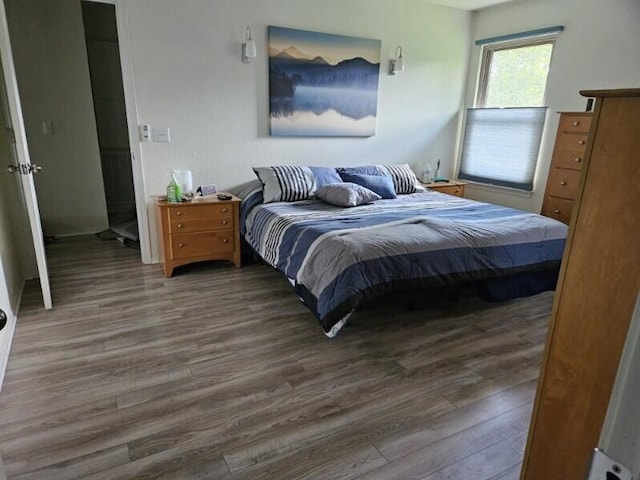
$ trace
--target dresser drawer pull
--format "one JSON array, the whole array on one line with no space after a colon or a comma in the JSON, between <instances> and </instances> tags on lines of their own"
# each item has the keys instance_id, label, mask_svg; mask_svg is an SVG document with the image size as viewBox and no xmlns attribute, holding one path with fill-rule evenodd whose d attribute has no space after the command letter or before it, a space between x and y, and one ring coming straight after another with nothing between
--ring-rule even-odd
<instances>
[{"instance_id":1,"label":"dresser drawer pull","mask_svg":"<svg viewBox=\"0 0 640 480\"><path fill-rule=\"evenodd\" d=\"M555 214L559 214L562 212L558 209L555 209L554 212Z\"/></svg>"},{"instance_id":2,"label":"dresser drawer pull","mask_svg":"<svg viewBox=\"0 0 640 480\"><path fill-rule=\"evenodd\" d=\"M184 213L182 211L176 211L176 216L180 216Z\"/></svg>"},{"instance_id":3,"label":"dresser drawer pull","mask_svg":"<svg viewBox=\"0 0 640 480\"><path fill-rule=\"evenodd\" d=\"M560 185L564 186L568 184L567 183L566 181L562 181L561 180Z\"/></svg>"},{"instance_id":4,"label":"dresser drawer pull","mask_svg":"<svg viewBox=\"0 0 640 480\"><path fill-rule=\"evenodd\" d=\"M227 225L228 221L226 220L222 220L222 224L225 225Z\"/></svg>"},{"instance_id":5,"label":"dresser drawer pull","mask_svg":"<svg viewBox=\"0 0 640 480\"><path fill-rule=\"evenodd\" d=\"M178 246L179 248L183 248L185 245L184 243L179 243Z\"/></svg>"},{"instance_id":6,"label":"dresser drawer pull","mask_svg":"<svg viewBox=\"0 0 640 480\"><path fill-rule=\"evenodd\" d=\"M573 126L579 126L580 124L580 122L578 121L574 121L573 124Z\"/></svg>"},{"instance_id":7,"label":"dresser drawer pull","mask_svg":"<svg viewBox=\"0 0 640 480\"><path fill-rule=\"evenodd\" d=\"M579 163L583 160L582 159L578 157L577 156L574 160L574 162Z\"/></svg>"},{"instance_id":8,"label":"dresser drawer pull","mask_svg":"<svg viewBox=\"0 0 640 480\"><path fill-rule=\"evenodd\" d=\"M225 207L221 209L222 213L227 213L228 209L228 208Z\"/></svg>"},{"instance_id":9,"label":"dresser drawer pull","mask_svg":"<svg viewBox=\"0 0 640 480\"><path fill-rule=\"evenodd\" d=\"M181 229L185 226L181 223L179 223L178 225L177 223L177 228L180 229Z\"/></svg>"},{"instance_id":10,"label":"dresser drawer pull","mask_svg":"<svg viewBox=\"0 0 640 480\"><path fill-rule=\"evenodd\" d=\"M226 243L224 244L228 243L229 240L227 238L224 238L222 239L223 243Z\"/></svg>"},{"instance_id":11,"label":"dresser drawer pull","mask_svg":"<svg viewBox=\"0 0 640 480\"><path fill-rule=\"evenodd\" d=\"M581 141L578 141L579 146L580 145L584 145L586 142L583 140L579 140Z\"/></svg>"}]
</instances>

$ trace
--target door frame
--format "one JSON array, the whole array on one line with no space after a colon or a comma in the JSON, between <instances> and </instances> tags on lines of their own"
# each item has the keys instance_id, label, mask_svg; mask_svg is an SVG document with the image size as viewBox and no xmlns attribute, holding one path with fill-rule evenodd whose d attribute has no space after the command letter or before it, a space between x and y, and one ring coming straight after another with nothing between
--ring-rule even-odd
<instances>
[{"instance_id":1,"label":"door frame","mask_svg":"<svg viewBox=\"0 0 640 480\"><path fill-rule=\"evenodd\" d=\"M117 33L125 101L126 115L133 177L137 219L139 234L141 257L143 263L147 264L152 263L149 224L147 212L146 197L142 164L143 160L138 130L138 115L130 40L128 20L126 12L125 0L86 0L95 3L115 5Z\"/></svg>"}]
</instances>

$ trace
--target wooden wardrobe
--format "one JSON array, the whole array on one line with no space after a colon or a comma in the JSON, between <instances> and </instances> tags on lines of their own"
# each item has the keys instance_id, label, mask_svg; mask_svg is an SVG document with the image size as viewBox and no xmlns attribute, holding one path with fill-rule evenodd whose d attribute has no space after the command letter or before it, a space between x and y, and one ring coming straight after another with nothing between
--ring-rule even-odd
<instances>
[{"instance_id":1,"label":"wooden wardrobe","mask_svg":"<svg viewBox=\"0 0 640 480\"><path fill-rule=\"evenodd\" d=\"M593 449L597 446L633 310L640 290L640 89L583 91L582 95L596 98L596 106L592 119L557 290L553 308L521 476L521 480L585 480L589 467Z\"/></svg>"}]
</instances>

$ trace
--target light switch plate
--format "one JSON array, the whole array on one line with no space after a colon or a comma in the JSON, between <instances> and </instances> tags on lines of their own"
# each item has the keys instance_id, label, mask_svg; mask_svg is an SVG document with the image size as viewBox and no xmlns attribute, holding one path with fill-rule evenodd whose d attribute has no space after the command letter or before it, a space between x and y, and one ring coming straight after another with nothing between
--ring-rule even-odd
<instances>
[{"instance_id":1,"label":"light switch plate","mask_svg":"<svg viewBox=\"0 0 640 480\"><path fill-rule=\"evenodd\" d=\"M148 124L144 124L139 126L140 141L145 142L149 142L151 139L151 126Z\"/></svg>"},{"instance_id":2,"label":"light switch plate","mask_svg":"<svg viewBox=\"0 0 640 480\"><path fill-rule=\"evenodd\" d=\"M54 129L53 122L49 121L44 121L43 123L42 121L42 126L43 134L46 135L50 135L54 134Z\"/></svg>"},{"instance_id":3,"label":"light switch plate","mask_svg":"<svg viewBox=\"0 0 640 480\"><path fill-rule=\"evenodd\" d=\"M587 480L633 480L633 477L629 469L612 459L604 452L597 448L594 451L591 468Z\"/></svg>"},{"instance_id":4,"label":"light switch plate","mask_svg":"<svg viewBox=\"0 0 640 480\"><path fill-rule=\"evenodd\" d=\"M168 143L170 142L170 135L169 128L163 127L152 127L152 133L151 137L153 142Z\"/></svg>"}]
</instances>

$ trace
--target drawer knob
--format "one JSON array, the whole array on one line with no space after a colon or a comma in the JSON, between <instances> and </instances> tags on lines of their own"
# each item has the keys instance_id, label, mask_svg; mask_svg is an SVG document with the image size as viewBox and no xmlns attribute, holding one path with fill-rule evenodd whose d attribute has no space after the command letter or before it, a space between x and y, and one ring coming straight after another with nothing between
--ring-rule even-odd
<instances>
[{"instance_id":1,"label":"drawer knob","mask_svg":"<svg viewBox=\"0 0 640 480\"><path fill-rule=\"evenodd\" d=\"M178 225L177 223L177 228L181 229L185 226L181 223L179 223Z\"/></svg>"},{"instance_id":2,"label":"drawer knob","mask_svg":"<svg viewBox=\"0 0 640 480\"><path fill-rule=\"evenodd\" d=\"M176 210L176 215L179 216L180 216L184 213L183 212L178 210L177 212Z\"/></svg>"},{"instance_id":3,"label":"drawer knob","mask_svg":"<svg viewBox=\"0 0 640 480\"><path fill-rule=\"evenodd\" d=\"M554 212L555 214L559 214L562 212L558 209L555 209Z\"/></svg>"},{"instance_id":4,"label":"drawer knob","mask_svg":"<svg viewBox=\"0 0 640 480\"><path fill-rule=\"evenodd\" d=\"M560 184L561 185L565 186L566 184L567 186L567 182L565 181L561 181Z\"/></svg>"},{"instance_id":5,"label":"drawer knob","mask_svg":"<svg viewBox=\"0 0 640 480\"><path fill-rule=\"evenodd\" d=\"M578 157L577 157L573 160L575 161L573 162L580 163L582 159Z\"/></svg>"},{"instance_id":6,"label":"drawer knob","mask_svg":"<svg viewBox=\"0 0 640 480\"><path fill-rule=\"evenodd\" d=\"M222 224L225 225L227 225L228 221L226 220L222 220Z\"/></svg>"},{"instance_id":7,"label":"drawer knob","mask_svg":"<svg viewBox=\"0 0 640 480\"><path fill-rule=\"evenodd\" d=\"M586 142L583 140L579 140L581 141L578 141L579 146L580 145L584 145Z\"/></svg>"},{"instance_id":8,"label":"drawer knob","mask_svg":"<svg viewBox=\"0 0 640 480\"><path fill-rule=\"evenodd\" d=\"M580 124L580 122L578 121L574 121L573 124L573 126L579 126Z\"/></svg>"},{"instance_id":9,"label":"drawer knob","mask_svg":"<svg viewBox=\"0 0 640 480\"><path fill-rule=\"evenodd\" d=\"M178 246L179 248L183 248L185 245L184 243L179 243Z\"/></svg>"},{"instance_id":10,"label":"drawer knob","mask_svg":"<svg viewBox=\"0 0 640 480\"><path fill-rule=\"evenodd\" d=\"M225 242L225 244L228 243L228 239L227 238L223 238L222 240L224 244Z\"/></svg>"},{"instance_id":11,"label":"drawer knob","mask_svg":"<svg viewBox=\"0 0 640 480\"><path fill-rule=\"evenodd\" d=\"M228 209L228 208L225 207L221 209L222 213L227 213Z\"/></svg>"}]
</instances>

